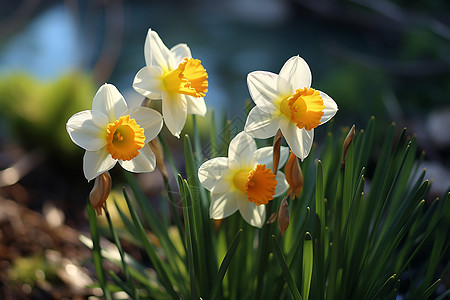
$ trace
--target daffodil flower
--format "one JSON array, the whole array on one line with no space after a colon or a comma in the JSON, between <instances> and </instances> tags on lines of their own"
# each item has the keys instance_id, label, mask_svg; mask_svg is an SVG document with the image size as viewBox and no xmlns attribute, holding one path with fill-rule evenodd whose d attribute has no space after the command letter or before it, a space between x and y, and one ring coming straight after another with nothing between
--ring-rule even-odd
<instances>
[{"instance_id":1,"label":"daffodil flower","mask_svg":"<svg viewBox=\"0 0 450 300\"><path fill-rule=\"evenodd\" d=\"M253 137L262 139L272 137L280 129L288 144L295 155L303 160L309 153L313 142L314 128L330 120L336 113L338 109L335 101L323 92L311 88L312 77L309 67L305 61L298 56L294 56L285 63L278 75L270 72L260 71L253 72L248 75L247 81L250 94L256 105L249 113L245 126L245 132Z\"/></svg>"},{"instance_id":2,"label":"daffodil flower","mask_svg":"<svg viewBox=\"0 0 450 300\"><path fill-rule=\"evenodd\" d=\"M126 170L137 173L154 171L155 165L155 156L147 143L156 137L160 131L163 123L161 114L151 108L141 107L128 109L126 102L116 87L110 84L105 84L100 87L93 100L92 109L80 112L72 116L67 122L66 128L70 137L75 144L86 150L83 162L84 175L89 181L114 167L117 161Z\"/></svg>"},{"instance_id":3,"label":"daffodil flower","mask_svg":"<svg viewBox=\"0 0 450 300\"><path fill-rule=\"evenodd\" d=\"M255 141L243 131L230 141L228 152L228 157L218 157L207 161L200 166L198 173L199 179L202 185L211 192L210 218L215 219L222 219L229 216L238 210L246 222L253 226L261 228L265 221L266 212L265 205L274 198L284 193L288 188L287 182L283 173L279 171L274 175L272 169L272 160L273 152L272 147L265 147L257 150ZM289 153L287 147L281 147L280 156L279 168L283 166L287 159Z\"/></svg>"},{"instance_id":4,"label":"daffodil flower","mask_svg":"<svg viewBox=\"0 0 450 300\"><path fill-rule=\"evenodd\" d=\"M169 50L162 41L157 33L149 28L144 47L144 51L146 66L139 71L135 77L133 84L133 88L142 95L152 100L162 99L162 112L166 126L173 135L178 137L185 124L187 114L196 114L202 116L206 115L206 107L204 99L208 87L207 74L205 69L201 64L200 60L192 58L191 52L189 48L186 44L178 44Z\"/></svg>"}]
</instances>

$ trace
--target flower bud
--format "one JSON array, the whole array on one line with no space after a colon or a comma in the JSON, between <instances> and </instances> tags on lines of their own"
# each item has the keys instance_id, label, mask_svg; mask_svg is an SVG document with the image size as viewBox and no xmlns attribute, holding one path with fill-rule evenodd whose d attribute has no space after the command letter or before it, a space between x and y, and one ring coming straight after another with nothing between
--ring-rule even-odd
<instances>
[{"instance_id":1,"label":"flower bud","mask_svg":"<svg viewBox=\"0 0 450 300\"><path fill-rule=\"evenodd\" d=\"M297 157L291 152L287 162L285 166L285 173L286 179L290 186L288 191L287 196L292 199L299 196L303 186L303 176Z\"/></svg>"},{"instance_id":2,"label":"flower bud","mask_svg":"<svg viewBox=\"0 0 450 300\"><path fill-rule=\"evenodd\" d=\"M341 168L343 168L344 167L347 154L350 144L352 141L355 134L355 125L353 125L351 129L349 131L346 138L345 138L343 146L343 151L342 155Z\"/></svg>"},{"instance_id":3,"label":"flower bud","mask_svg":"<svg viewBox=\"0 0 450 300\"><path fill-rule=\"evenodd\" d=\"M288 198L284 198L281 203L278 212L278 227L281 234L283 236L285 232L289 225L289 211L287 199Z\"/></svg>"},{"instance_id":4,"label":"flower bud","mask_svg":"<svg viewBox=\"0 0 450 300\"><path fill-rule=\"evenodd\" d=\"M278 168L280 158L280 154L281 140L282 134L280 130L278 130L274 138L273 143L273 174L276 175Z\"/></svg>"},{"instance_id":5,"label":"flower bud","mask_svg":"<svg viewBox=\"0 0 450 300\"><path fill-rule=\"evenodd\" d=\"M91 206L96 210L97 215L102 215L102 210L111 190L112 184L112 180L110 175L108 171L103 173L96 177L93 188L90 193L89 197Z\"/></svg>"}]
</instances>

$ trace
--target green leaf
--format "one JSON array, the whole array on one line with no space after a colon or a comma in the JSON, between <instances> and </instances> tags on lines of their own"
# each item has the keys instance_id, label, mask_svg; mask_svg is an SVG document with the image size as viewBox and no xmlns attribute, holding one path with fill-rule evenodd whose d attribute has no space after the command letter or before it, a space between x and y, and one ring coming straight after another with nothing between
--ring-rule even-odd
<instances>
[{"instance_id":1,"label":"green leaf","mask_svg":"<svg viewBox=\"0 0 450 300\"><path fill-rule=\"evenodd\" d=\"M437 288L440 283L441 283L441 279L438 279L417 298L418 299L429 299Z\"/></svg>"},{"instance_id":2,"label":"green leaf","mask_svg":"<svg viewBox=\"0 0 450 300\"><path fill-rule=\"evenodd\" d=\"M173 299L177 299L179 298L173 287L168 275L169 270L167 268L165 263L161 261L157 255L155 250L149 240L146 232L140 221L136 212L127 193L124 188L123 193L126 201L134 224L139 234L139 238L142 243L145 250L150 259L154 265L155 269L160 277L161 282Z\"/></svg>"},{"instance_id":3,"label":"green leaf","mask_svg":"<svg viewBox=\"0 0 450 300\"><path fill-rule=\"evenodd\" d=\"M302 298L298 289L291 275L283 254L275 235L272 235L272 240L274 247L274 253L281 267L283 275L292 294L293 298L297 300L301 300Z\"/></svg>"},{"instance_id":4,"label":"green leaf","mask_svg":"<svg viewBox=\"0 0 450 300\"><path fill-rule=\"evenodd\" d=\"M198 262L199 287L202 295L207 295L209 288L211 285L211 278L217 271L216 267L217 263L214 257L206 254L206 249L210 249L214 253L215 253L211 235L211 224L204 213L208 211L208 205L205 191L198 180L197 169L191 142L189 136L185 134L184 143L184 149L186 168L187 183L189 183L188 188L185 190L190 193L192 201L191 210L192 211L191 226L193 229L193 233L191 236L195 245L196 255L199 257ZM208 227L204 225L208 223Z\"/></svg>"},{"instance_id":5,"label":"green leaf","mask_svg":"<svg viewBox=\"0 0 450 300\"><path fill-rule=\"evenodd\" d=\"M303 248L302 272L302 292L304 300L308 300L310 291L312 273L313 269L313 244L311 236L309 233L306 233Z\"/></svg>"},{"instance_id":6,"label":"green leaf","mask_svg":"<svg viewBox=\"0 0 450 300\"><path fill-rule=\"evenodd\" d=\"M315 194L315 201L316 213L320 220L321 237L322 236L325 229L325 209L324 196L323 179L322 164L320 160L317 163L316 187Z\"/></svg>"},{"instance_id":7,"label":"green leaf","mask_svg":"<svg viewBox=\"0 0 450 300\"><path fill-rule=\"evenodd\" d=\"M89 219L89 223L91 234L93 245L93 258L96 271L99 281L101 289L102 288L105 299L108 300L112 299L110 291L107 286L106 281L105 272L102 264L103 258L101 254L100 242L100 238L99 234L97 221L96 217L96 213L88 201L87 208L88 215Z\"/></svg>"},{"instance_id":8,"label":"green leaf","mask_svg":"<svg viewBox=\"0 0 450 300\"><path fill-rule=\"evenodd\" d=\"M191 299L197 299L198 297L197 284L196 286L197 281L195 269L196 269L194 262L197 258L194 258L193 244L193 240L192 236L195 235L195 231L191 224L193 219L192 212L192 200L188 191L187 190L188 187L186 183L182 178L180 174L178 177L178 184L182 201L185 227L186 237L186 243L188 267L190 278Z\"/></svg>"},{"instance_id":9,"label":"green leaf","mask_svg":"<svg viewBox=\"0 0 450 300\"><path fill-rule=\"evenodd\" d=\"M136 287L135 287L133 282L130 277L130 272L129 274L128 266L125 260L125 257L123 249L116 231L113 224L108 210L106 206L104 210L106 216L111 233L113 237L114 243L115 243L120 255L122 264L122 267L124 271L126 280L127 282L130 286L127 292L129 295L133 297L133 299L137 299L138 297Z\"/></svg>"},{"instance_id":10,"label":"green leaf","mask_svg":"<svg viewBox=\"0 0 450 300\"><path fill-rule=\"evenodd\" d=\"M216 299L219 288L220 288L226 272L236 251L238 246L241 239L242 229L240 229L236 235L221 264L217 275L212 287L210 299Z\"/></svg>"}]
</instances>

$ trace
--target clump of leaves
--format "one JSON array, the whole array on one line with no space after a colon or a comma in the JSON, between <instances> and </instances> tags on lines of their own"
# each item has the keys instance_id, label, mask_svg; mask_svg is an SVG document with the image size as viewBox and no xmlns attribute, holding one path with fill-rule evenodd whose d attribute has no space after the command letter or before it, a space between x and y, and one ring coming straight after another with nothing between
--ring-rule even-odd
<instances>
[{"instance_id":1,"label":"clump of leaves","mask_svg":"<svg viewBox=\"0 0 450 300\"><path fill-rule=\"evenodd\" d=\"M128 233L151 261L151 267L133 259L123 251L119 236L108 214L109 227L119 255L114 255L113 250L100 250L100 237L94 211L88 206L92 236L92 244L85 237L84 242L92 247L100 283L107 299L111 297L110 289L124 291L133 298L217 299L394 299L400 294L406 299L429 299L434 296L443 276L448 272L449 262L445 259L450 245L450 193L441 198L425 202L431 183L425 179L425 171L419 172L422 156L417 154L416 139L407 135L404 129L397 138L395 125L388 127L383 142L375 140L375 120L371 118L366 129L358 132L344 143L347 132L336 135L330 130L322 149L313 151L301 164L304 182L300 196L289 201L289 226L282 237L275 223L264 225L262 229L250 227L237 213L220 222L209 220L209 195L201 186L197 177L198 166L203 162L202 147L194 119L194 138L184 137L186 179L178 175L178 192L166 180L167 200L172 215L158 214L140 189L133 174L125 173L133 193L124 192L131 218L117 208ZM124 277L105 270L102 265L103 256L122 267ZM165 149L165 156L173 173L180 174L165 140L160 137ZM283 196L267 204L268 216L280 206ZM211 129L210 149L217 149L214 125ZM178 229L177 239L167 233ZM180 193L181 207L173 196ZM183 247L174 246L181 236ZM370 157L376 157L376 164L370 163ZM222 132L221 140L231 135ZM150 239L149 230L158 240ZM441 295L441 299L450 293L448 290Z\"/></svg>"}]
</instances>

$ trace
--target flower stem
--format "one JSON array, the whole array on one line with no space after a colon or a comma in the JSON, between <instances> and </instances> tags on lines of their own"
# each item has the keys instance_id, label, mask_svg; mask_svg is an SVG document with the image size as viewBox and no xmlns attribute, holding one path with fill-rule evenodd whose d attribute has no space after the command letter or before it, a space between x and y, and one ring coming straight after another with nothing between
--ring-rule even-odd
<instances>
[{"instance_id":1,"label":"flower stem","mask_svg":"<svg viewBox=\"0 0 450 300\"><path fill-rule=\"evenodd\" d=\"M270 224L266 223L265 224L262 229L261 236L261 242L259 247L260 251L259 263L258 263L257 286L255 296L256 300L262 299L262 293L264 281L264 272L266 269L267 258L269 253L268 244L270 232ZM272 204L273 200L266 205L266 220L267 221L270 216L272 212Z\"/></svg>"}]
</instances>

